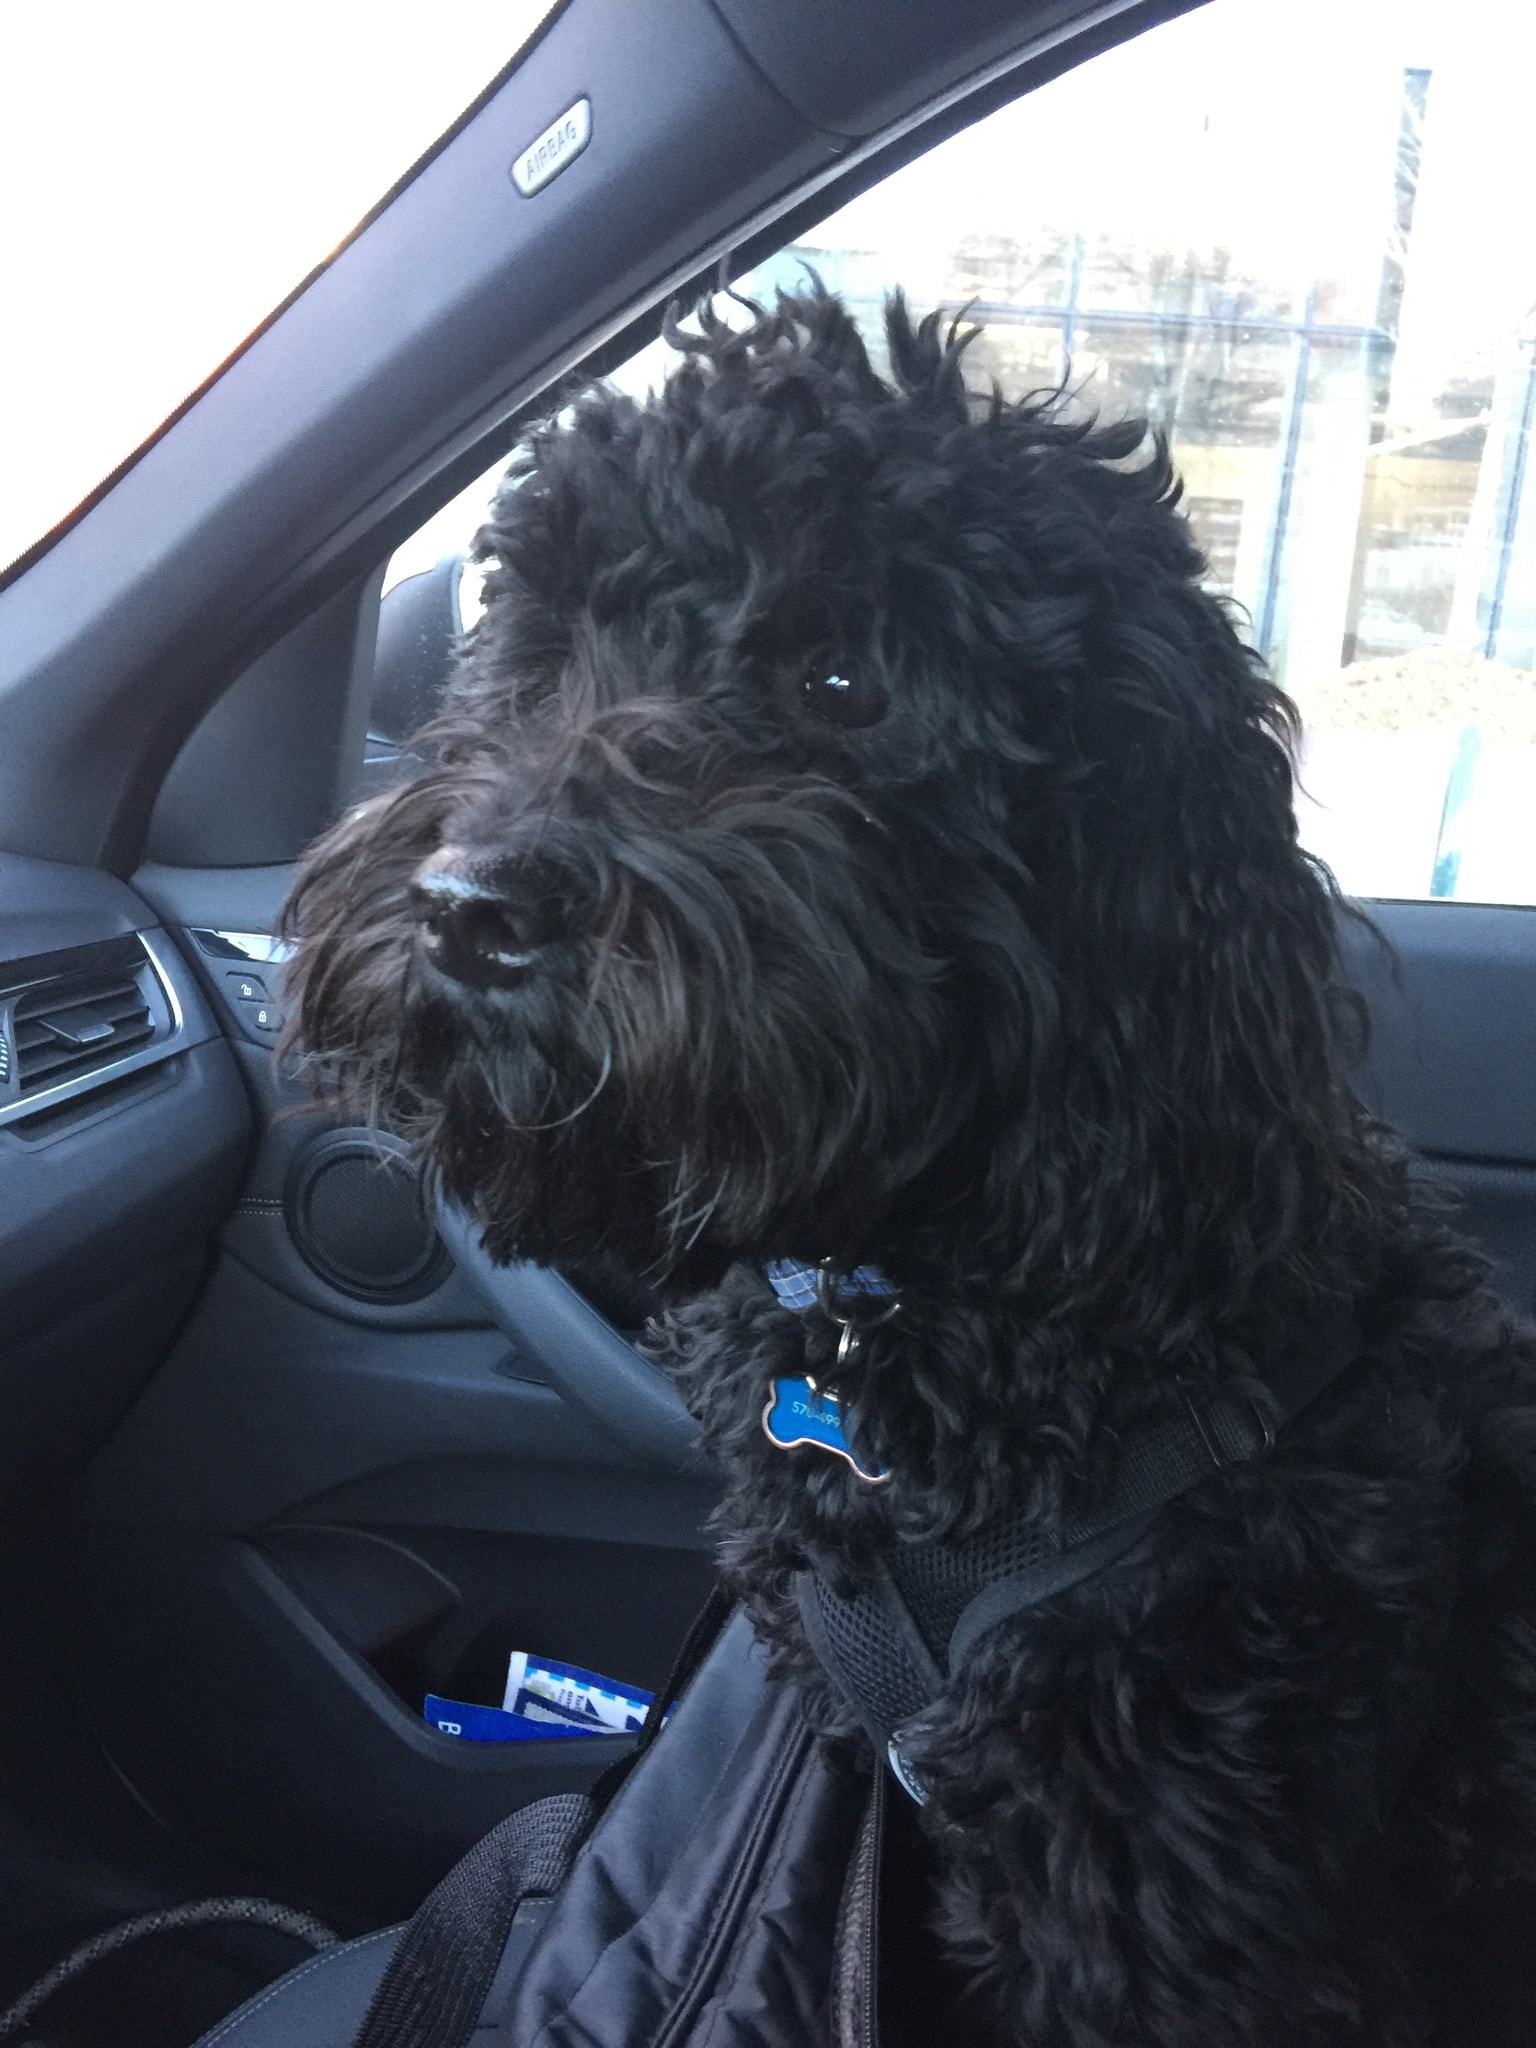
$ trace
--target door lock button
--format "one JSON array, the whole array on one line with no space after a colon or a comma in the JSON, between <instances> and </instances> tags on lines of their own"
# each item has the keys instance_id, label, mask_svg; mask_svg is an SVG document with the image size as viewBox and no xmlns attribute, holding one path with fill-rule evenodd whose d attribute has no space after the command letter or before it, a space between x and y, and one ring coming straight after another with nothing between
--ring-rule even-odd
<instances>
[{"instance_id":1,"label":"door lock button","mask_svg":"<svg viewBox=\"0 0 1536 2048\"><path fill-rule=\"evenodd\" d=\"M268 999L258 1001L244 1000L239 1003L240 1012L251 1029L263 1038L275 1038L281 1030L284 1020L276 1005Z\"/></svg>"}]
</instances>

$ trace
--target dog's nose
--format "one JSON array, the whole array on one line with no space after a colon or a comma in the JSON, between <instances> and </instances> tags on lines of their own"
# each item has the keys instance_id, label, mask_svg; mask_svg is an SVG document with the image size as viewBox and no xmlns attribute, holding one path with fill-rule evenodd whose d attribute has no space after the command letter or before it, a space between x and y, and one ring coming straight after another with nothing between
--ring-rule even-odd
<instances>
[{"instance_id":1,"label":"dog's nose","mask_svg":"<svg viewBox=\"0 0 1536 2048\"><path fill-rule=\"evenodd\" d=\"M559 935L552 903L536 900L513 900L484 875L483 869L460 849L446 846L430 857L418 871L409 889L412 909L421 927L423 949L436 967L447 976L473 987L513 987L529 979L544 948Z\"/></svg>"}]
</instances>

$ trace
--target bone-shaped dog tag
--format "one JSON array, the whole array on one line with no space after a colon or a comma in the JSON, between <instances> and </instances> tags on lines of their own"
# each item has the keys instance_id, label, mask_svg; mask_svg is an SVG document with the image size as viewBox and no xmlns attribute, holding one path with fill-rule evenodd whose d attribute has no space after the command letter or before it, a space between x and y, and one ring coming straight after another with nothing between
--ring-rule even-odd
<instances>
[{"instance_id":1,"label":"bone-shaped dog tag","mask_svg":"<svg viewBox=\"0 0 1536 2048\"><path fill-rule=\"evenodd\" d=\"M846 1439L838 1399L826 1391L815 1388L804 1378L775 1378L772 1394L763 1411L762 1424L765 1435L776 1447L787 1450L805 1446L826 1451L843 1459L860 1479L870 1484L884 1484L890 1477L889 1472L870 1472L860 1465Z\"/></svg>"}]
</instances>

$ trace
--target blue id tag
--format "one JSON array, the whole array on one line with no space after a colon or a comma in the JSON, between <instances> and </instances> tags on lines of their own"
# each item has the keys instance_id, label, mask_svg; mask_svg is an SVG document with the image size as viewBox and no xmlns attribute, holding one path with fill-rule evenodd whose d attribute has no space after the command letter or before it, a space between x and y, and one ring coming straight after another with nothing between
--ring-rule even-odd
<instances>
[{"instance_id":1,"label":"blue id tag","mask_svg":"<svg viewBox=\"0 0 1536 2048\"><path fill-rule=\"evenodd\" d=\"M883 1484L890 1478L889 1472L870 1472L860 1465L847 1440L837 1398L829 1393L813 1388L805 1378L777 1378L772 1383L773 1392L763 1411L762 1425L767 1438L778 1447L787 1450L803 1446L824 1450L844 1459L859 1478L870 1484Z\"/></svg>"}]
</instances>

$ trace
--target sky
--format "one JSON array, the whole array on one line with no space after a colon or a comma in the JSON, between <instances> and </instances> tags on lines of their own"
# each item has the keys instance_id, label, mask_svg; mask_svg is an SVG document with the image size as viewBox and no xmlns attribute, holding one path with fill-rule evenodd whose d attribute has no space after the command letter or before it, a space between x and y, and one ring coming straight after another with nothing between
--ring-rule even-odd
<instances>
[{"instance_id":1,"label":"sky","mask_svg":"<svg viewBox=\"0 0 1536 2048\"><path fill-rule=\"evenodd\" d=\"M526 40L549 0L494 0L462 13L394 0L265 0L258 8L191 0L73 0L69 5L0 0L0 268L8 301L0 325L0 566L22 551L146 437L354 226Z\"/></svg>"}]
</instances>

